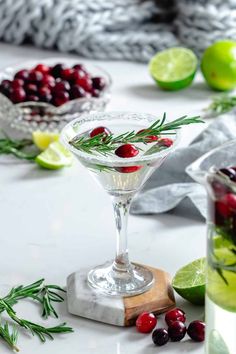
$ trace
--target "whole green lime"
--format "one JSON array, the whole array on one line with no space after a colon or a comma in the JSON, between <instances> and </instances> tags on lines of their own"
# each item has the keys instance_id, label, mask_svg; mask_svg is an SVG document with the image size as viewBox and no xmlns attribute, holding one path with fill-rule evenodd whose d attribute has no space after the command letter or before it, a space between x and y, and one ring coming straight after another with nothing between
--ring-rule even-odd
<instances>
[{"instance_id":1,"label":"whole green lime","mask_svg":"<svg viewBox=\"0 0 236 354\"><path fill-rule=\"evenodd\" d=\"M201 69L204 76L209 86L215 90L226 91L234 89L236 86L236 41L225 40L216 42L205 50L201 62Z\"/></svg>"}]
</instances>

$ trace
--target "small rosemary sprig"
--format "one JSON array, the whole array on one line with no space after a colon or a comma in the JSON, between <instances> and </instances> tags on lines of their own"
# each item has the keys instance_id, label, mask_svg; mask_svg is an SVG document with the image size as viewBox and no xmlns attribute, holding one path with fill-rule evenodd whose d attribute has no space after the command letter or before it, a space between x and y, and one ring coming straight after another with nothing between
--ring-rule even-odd
<instances>
[{"instance_id":1,"label":"small rosemary sprig","mask_svg":"<svg viewBox=\"0 0 236 354\"><path fill-rule=\"evenodd\" d=\"M218 114L222 114L231 111L236 105L236 96L234 96L226 94L221 94L223 95L219 95L212 98L212 102L211 103L206 110Z\"/></svg>"},{"instance_id":2,"label":"small rosemary sprig","mask_svg":"<svg viewBox=\"0 0 236 354\"><path fill-rule=\"evenodd\" d=\"M0 138L0 154L11 154L17 157L17 158L29 160L34 160L37 155L38 154L34 154L23 151L26 147L33 146L33 141L28 139L14 140L10 138L4 134L4 138Z\"/></svg>"},{"instance_id":3,"label":"small rosemary sprig","mask_svg":"<svg viewBox=\"0 0 236 354\"><path fill-rule=\"evenodd\" d=\"M196 123L203 123L199 116L189 117L183 116L171 122L165 123L166 119L166 114L164 113L163 117L157 120L150 126L140 132L131 131L115 136L112 134L105 136L102 134L97 135L91 138L86 136L82 136L80 135L73 138L69 143L77 149L87 153L92 154L97 153L106 156L114 152L118 145L122 144L131 143L142 143L146 144L150 141L149 138L152 135L156 136L168 134L174 134L174 130L179 129L185 125Z\"/></svg>"},{"instance_id":4,"label":"small rosemary sprig","mask_svg":"<svg viewBox=\"0 0 236 354\"><path fill-rule=\"evenodd\" d=\"M13 287L10 291L4 298L0 298L0 313L5 311L13 321L33 334L38 336L42 342L45 342L47 338L53 339L52 334L73 332L73 329L69 327L64 323L54 327L45 327L27 320L18 317L12 306L16 304L20 300L24 298L30 298L38 302L42 308L42 317L47 318L51 316L58 318L58 316L53 306L52 302L60 302L64 301L63 297L55 291L65 292L65 290L56 285L44 285L44 279L39 280L26 286L21 286ZM4 325L0 323L0 336L15 352L20 350L16 347L18 334L17 327L13 326L11 332L9 324L6 321Z\"/></svg>"},{"instance_id":5,"label":"small rosemary sprig","mask_svg":"<svg viewBox=\"0 0 236 354\"><path fill-rule=\"evenodd\" d=\"M18 333L15 324L10 331L10 325L6 322L3 324L4 323L0 323L0 338L5 341L8 346L14 351L19 352L19 348L17 347Z\"/></svg>"}]
</instances>

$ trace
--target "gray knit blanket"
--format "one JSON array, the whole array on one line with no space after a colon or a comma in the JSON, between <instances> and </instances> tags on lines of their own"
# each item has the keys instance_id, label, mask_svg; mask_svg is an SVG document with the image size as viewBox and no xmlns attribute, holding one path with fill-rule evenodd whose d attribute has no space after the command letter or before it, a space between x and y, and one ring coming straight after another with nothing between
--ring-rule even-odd
<instances>
[{"instance_id":1,"label":"gray knit blanket","mask_svg":"<svg viewBox=\"0 0 236 354\"><path fill-rule=\"evenodd\" d=\"M100 59L120 59L142 61L148 61L156 52L165 48L181 44L193 49L199 54L212 42L223 37L236 39L236 0L230 0L101 0L0 0L0 39L7 42L19 44L26 42L32 42L37 46L49 48L57 48L61 51L68 52L75 52L83 56Z\"/></svg>"}]
</instances>

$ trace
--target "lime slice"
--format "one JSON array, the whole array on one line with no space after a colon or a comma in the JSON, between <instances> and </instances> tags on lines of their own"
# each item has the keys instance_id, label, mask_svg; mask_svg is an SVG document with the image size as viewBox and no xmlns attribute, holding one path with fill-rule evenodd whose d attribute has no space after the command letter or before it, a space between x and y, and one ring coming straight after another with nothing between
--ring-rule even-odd
<instances>
[{"instance_id":1,"label":"lime slice","mask_svg":"<svg viewBox=\"0 0 236 354\"><path fill-rule=\"evenodd\" d=\"M158 85L162 88L168 90L177 90L182 89L190 85L194 78L197 69L198 63L197 57L191 50L181 47L175 47L160 52L155 55L151 60L149 64L149 70L151 75Z\"/></svg>"},{"instance_id":2,"label":"lime slice","mask_svg":"<svg viewBox=\"0 0 236 354\"><path fill-rule=\"evenodd\" d=\"M46 150L41 153L36 157L35 161L41 166L48 169L59 169L66 166L70 166L72 163L73 159L73 155L67 150L58 142L52 142Z\"/></svg>"},{"instance_id":3,"label":"lime slice","mask_svg":"<svg viewBox=\"0 0 236 354\"><path fill-rule=\"evenodd\" d=\"M178 270L172 281L172 285L176 292L185 299L194 304L199 305L204 305L205 295L206 271L206 262L205 258L200 258L185 266Z\"/></svg>"},{"instance_id":4,"label":"lime slice","mask_svg":"<svg viewBox=\"0 0 236 354\"><path fill-rule=\"evenodd\" d=\"M59 139L59 134L48 132L34 131L32 134L32 138L35 145L42 151L48 148L48 147L52 142L60 140Z\"/></svg>"}]
</instances>

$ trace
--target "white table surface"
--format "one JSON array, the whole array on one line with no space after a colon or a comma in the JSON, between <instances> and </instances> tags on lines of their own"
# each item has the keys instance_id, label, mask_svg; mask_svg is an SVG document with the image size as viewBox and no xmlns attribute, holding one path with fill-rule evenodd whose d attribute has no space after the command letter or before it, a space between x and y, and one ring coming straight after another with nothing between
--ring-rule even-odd
<instances>
[{"instance_id":1,"label":"white table surface","mask_svg":"<svg viewBox=\"0 0 236 354\"><path fill-rule=\"evenodd\" d=\"M56 172L43 170L34 165L6 157L0 157L0 223L1 263L0 291L5 290L19 283L26 284L44 277L49 282L65 286L67 275L81 267L102 263L114 256L115 246L115 236L113 216L109 198L77 161L73 167ZM171 343L159 348L153 346L151 336L137 333L135 328L119 328L68 315L65 303L59 307L61 322L65 321L74 328L74 333L61 336L42 345L37 338L33 339L22 333L18 343L24 354L54 353L61 354L69 353L92 354L143 354L166 353L171 354L186 353L203 354L203 344L194 343L186 338L180 343ZM131 216L129 222L129 246L131 259L141 263L162 268L173 274L182 266L196 258L204 256L205 251L206 228L203 222L168 214L148 216ZM147 65L137 63L104 61L98 63L111 74L113 81L112 98L107 110L129 110L159 114L166 111L170 117L199 111L208 104L212 92L205 86L200 75L191 88L177 92L164 92L156 88L148 73ZM77 56L27 47L19 47L0 43L0 69L8 65L31 59L38 59L59 56ZM186 310L188 321L199 318L203 312L203 308L192 306L177 296L177 305ZM40 320L37 307L25 302L16 307L20 315L33 320ZM187 144L203 127L198 125L184 129L182 145ZM7 348L0 345L0 353L10 352ZM55 324L56 320L51 319L48 324ZM83 59L83 62L94 62Z\"/></svg>"}]
</instances>

